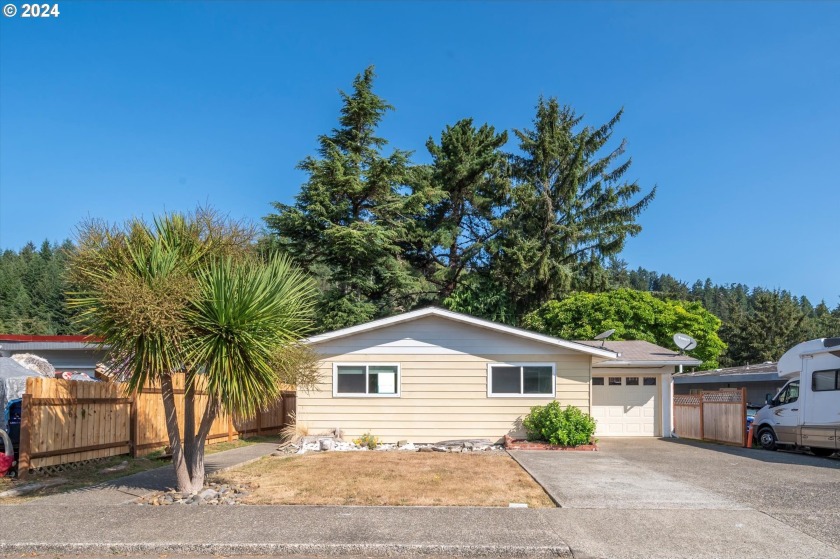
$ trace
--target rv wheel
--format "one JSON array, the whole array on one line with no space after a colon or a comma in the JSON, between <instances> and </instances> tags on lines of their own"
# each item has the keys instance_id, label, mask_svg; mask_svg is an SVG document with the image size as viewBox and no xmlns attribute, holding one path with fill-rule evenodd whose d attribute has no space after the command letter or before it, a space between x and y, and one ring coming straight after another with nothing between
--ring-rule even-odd
<instances>
[{"instance_id":1,"label":"rv wheel","mask_svg":"<svg viewBox=\"0 0 840 559\"><path fill-rule=\"evenodd\" d=\"M759 432L758 439L761 446L766 450L772 451L777 449L777 439L774 432L771 428L764 428Z\"/></svg>"}]
</instances>

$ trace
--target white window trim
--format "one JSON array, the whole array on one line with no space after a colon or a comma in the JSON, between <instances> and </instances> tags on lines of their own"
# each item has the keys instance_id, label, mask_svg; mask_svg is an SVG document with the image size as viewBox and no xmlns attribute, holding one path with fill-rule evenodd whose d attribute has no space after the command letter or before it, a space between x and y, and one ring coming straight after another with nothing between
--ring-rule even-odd
<instances>
[{"instance_id":1,"label":"white window trim","mask_svg":"<svg viewBox=\"0 0 840 559\"><path fill-rule=\"evenodd\" d=\"M487 364L487 398L518 398L541 399L555 399L556 395L556 363L538 362L504 363L498 362ZM552 390L551 394L496 394L492 392L492 369L494 366L499 367L520 367L520 368L532 366L537 367L550 367L552 371ZM520 386L523 385L524 368L520 372Z\"/></svg>"},{"instance_id":2,"label":"white window trim","mask_svg":"<svg viewBox=\"0 0 840 559\"><path fill-rule=\"evenodd\" d=\"M341 363L333 363L333 397L338 398L399 398L401 395L401 383L402 379L400 363L359 362L352 363L346 362ZM369 368L379 366L397 367L397 382L395 394L341 393L337 392L337 382L338 368L342 366L356 367L365 366L365 386L367 391L369 385L368 382Z\"/></svg>"}]
</instances>

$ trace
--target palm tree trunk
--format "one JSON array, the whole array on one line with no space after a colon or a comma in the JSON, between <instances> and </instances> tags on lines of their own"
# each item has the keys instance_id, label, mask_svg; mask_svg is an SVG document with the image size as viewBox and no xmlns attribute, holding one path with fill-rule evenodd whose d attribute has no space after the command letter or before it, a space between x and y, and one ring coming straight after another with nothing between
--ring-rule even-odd
<instances>
[{"instance_id":1,"label":"palm tree trunk","mask_svg":"<svg viewBox=\"0 0 840 559\"><path fill-rule=\"evenodd\" d=\"M192 491L192 485L183 450L178 423L171 374L166 374L161 377L162 398L165 415L167 432L168 437L173 459L173 465L175 469L177 489L182 492Z\"/></svg>"},{"instance_id":2,"label":"palm tree trunk","mask_svg":"<svg viewBox=\"0 0 840 559\"><path fill-rule=\"evenodd\" d=\"M185 375L184 410L184 422L183 441L186 443L195 439L196 422L195 405L195 371L187 371ZM188 468L192 460L193 444L184 444L184 450L185 458Z\"/></svg>"},{"instance_id":3,"label":"palm tree trunk","mask_svg":"<svg viewBox=\"0 0 840 559\"><path fill-rule=\"evenodd\" d=\"M189 446L187 467L191 484L191 491L198 491L203 487L205 479L205 464L204 460L206 439L218 414L219 406L215 400L209 399L197 432L194 437L187 442L188 447Z\"/></svg>"}]
</instances>

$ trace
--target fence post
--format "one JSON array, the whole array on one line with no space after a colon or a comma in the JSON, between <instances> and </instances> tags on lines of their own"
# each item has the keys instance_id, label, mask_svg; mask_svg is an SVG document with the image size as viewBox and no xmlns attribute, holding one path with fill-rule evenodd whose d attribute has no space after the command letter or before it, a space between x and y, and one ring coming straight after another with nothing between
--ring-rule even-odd
<instances>
[{"instance_id":1,"label":"fence post","mask_svg":"<svg viewBox=\"0 0 840 559\"><path fill-rule=\"evenodd\" d=\"M704 396L705 392L701 391L699 399L700 407L699 405L700 425L700 439L705 441L704 422L705 424L704 405Z\"/></svg>"},{"instance_id":2,"label":"fence post","mask_svg":"<svg viewBox=\"0 0 840 559\"><path fill-rule=\"evenodd\" d=\"M139 434L137 406L138 404L137 391L132 396L129 403L130 409L130 422L129 431L130 451L130 455L132 458L136 458L138 454L138 448Z\"/></svg>"},{"instance_id":3,"label":"fence post","mask_svg":"<svg viewBox=\"0 0 840 559\"><path fill-rule=\"evenodd\" d=\"M28 477L30 462L31 436L31 394L25 392L22 397L21 419L18 466L18 479L24 480Z\"/></svg>"},{"instance_id":4,"label":"fence post","mask_svg":"<svg viewBox=\"0 0 840 559\"><path fill-rule=\"evenodd\" d=\"M746 388L742 386L741 391L741 424L743 429L746 425L747 411L746 392ZM750 436L751 431L747 430L748 431L744 434L745 439ZM743 445L746 447L750 446L747 440L745 440Z\"/></svg>"},{"instance_id":5,"label":"fence post","mask_svg":"<svg viewBox=\"0 0 840 559\"><path fill-rule=\"evenodd\" d=\"M233 439L233 428L234 430L233 424L232 415L229 415L228 428L228 432L227 441L232 443Z\"/></svg>"},{"instance_id":6,"label":"fence post","mask_svg":"<svg viewBox=\"0 0 840 559\"><path fill-rule=\"evenodd\" d=\"M256 426L257 434L260 435L262 431L262 410L258 410L258 412L256 418Z\"/></svg>"}]
</instances>

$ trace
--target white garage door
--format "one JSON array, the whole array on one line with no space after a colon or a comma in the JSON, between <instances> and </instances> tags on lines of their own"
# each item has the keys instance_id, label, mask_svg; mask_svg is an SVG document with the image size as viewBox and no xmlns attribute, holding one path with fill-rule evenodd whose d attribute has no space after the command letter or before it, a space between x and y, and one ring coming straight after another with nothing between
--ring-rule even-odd
<instances>
[{"instance_id":1,"label":"white garage door","mask_svg":"<svg viewBox=\"0 0 840 559\"><path fill-rule=\"evenodd\" d=\"M593 374L592 399L592 415L597 421L596 436L658 436L659 413L658 396L660 379L656 376L615 376Z\"/></svg>"}]
</instances>

